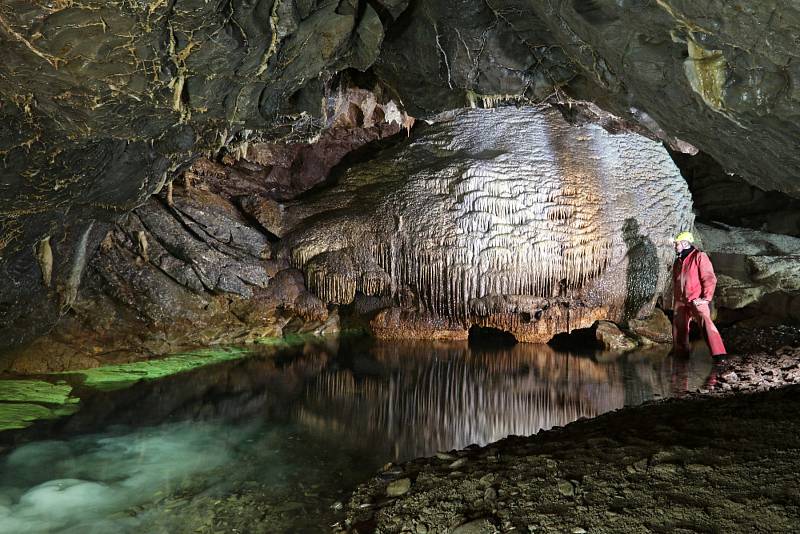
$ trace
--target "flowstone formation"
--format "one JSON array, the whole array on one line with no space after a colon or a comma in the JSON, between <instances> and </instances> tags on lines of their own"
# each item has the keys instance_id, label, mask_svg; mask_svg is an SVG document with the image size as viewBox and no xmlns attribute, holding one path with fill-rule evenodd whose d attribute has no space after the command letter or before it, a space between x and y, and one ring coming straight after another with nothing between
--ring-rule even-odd
<instances>
[{"instance_id":1,"label":"flowstone formation","mask_svg":"<svg viewBox=\"0 0 800 534\"><path fill-rule=\"evenodd\" d=\"M284 239L285 254L305 273L307 286L327 303L352 304L359 313L376 313L370 325L378 337L465 338L471 325L504 329L521 341L546 342L556 334L588 326L600 318L620 321L648 313L664 288L672 255L669 244L675 231L692 226L691 200L685 183L662 145L632 133L611 134L596 124L570 125L555 108L539 107L459 111L443 117L412 140L371 161L347 170L336 186L283 206L288 233Z\"/></svg>"}]
</instances>

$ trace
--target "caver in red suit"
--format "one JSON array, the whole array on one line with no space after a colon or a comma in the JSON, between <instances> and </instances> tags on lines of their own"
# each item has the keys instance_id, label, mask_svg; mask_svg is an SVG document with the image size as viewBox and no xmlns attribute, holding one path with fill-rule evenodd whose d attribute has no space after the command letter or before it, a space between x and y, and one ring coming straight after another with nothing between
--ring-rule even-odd
<instances>
[{"instance_id":1,"label":"caver in red suit","mask_svg":"<svg viewBox=\"0 0 800 534\"><path fill-rule=\"evenodd\" d=\"M689 339L689 327L692 320L697 322L704 334L713 356L726 355L726 350L718 330L711 319L709 304L713 297L717 280L710 260L706 254L690 245L680 252L673 266L674 310L673 329L673 341L676 351L686 353L690 352Z\"/></svg>"}]
</instances>

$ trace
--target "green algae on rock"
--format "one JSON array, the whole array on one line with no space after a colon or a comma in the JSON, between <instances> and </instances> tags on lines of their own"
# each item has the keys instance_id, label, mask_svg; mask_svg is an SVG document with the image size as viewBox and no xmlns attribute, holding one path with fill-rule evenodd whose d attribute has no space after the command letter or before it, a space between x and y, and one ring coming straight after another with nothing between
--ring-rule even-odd
<instances>
[{"instance_id":1,"label":"green algae on rock","mask_svg":"<svg viewBox=\"0 0 800 534\"><path fill-rule=\"evenodd\" d=\"M68 397L73 387L63 382L53 383L37 380L5 380L0 382L0 401L45 403L54 404L64 404L77 399Z\"/></svg>"},{"instance_id":2,"label":"green algae on rock","mask_svg":"<svg viewBox=\"0 0 800 534\"><path fill-rule=\"evenodd\" d=\"M161 358L61 373L85 377L82 385L105 391L110 391L125 388L141 380L152 380L162 378L212 364L244 358L252 353L249 349L238 347L217 347L207 349L175 354ZM256 344L278 347L287 347L308 341L312 339L320 339L320 336L312 334L295 334L284 337L267 337L256 340Z\"/></svg>"},{"instance_id":3,"label":"green algae on rock","mask_svg":"<svg viewBox=\"0 0 800 534\"><path fill-rule=\"evenodd\" d=\"M215 363L246 357L247 351L243 349L229 349L217 348L192 352L171 355L164 358L101 367L66 373L86 377L82 385L101 390L108 391L125 388L140 380L150 380L157 379Z\"/></svg>"},{"instance_id":4,"label":"green algae on rock","mask_svg":"<svg viewBox=\"0 0 800 534\"><path fill-rule=\"evenodd\" d=\"M52 418L53 411L48 408L37 404L19 403L4 403L0 405L0 431L25 428L33 424L36 420Z\"/></svg>"},{"instance_id":5,"label":"green algae on rock","mask_svg":"<svg viewBox=\"0 0 800 534\"><path fill-rule=\"evenodd\" d=\"M0 384L0 431L25 428L33 424L36 420L47 419L53 419L73 413L78 409L79 398L69 396L73 388L64 382L52 383L34 380L2 380Z\"/></svg>"}]
</instances>

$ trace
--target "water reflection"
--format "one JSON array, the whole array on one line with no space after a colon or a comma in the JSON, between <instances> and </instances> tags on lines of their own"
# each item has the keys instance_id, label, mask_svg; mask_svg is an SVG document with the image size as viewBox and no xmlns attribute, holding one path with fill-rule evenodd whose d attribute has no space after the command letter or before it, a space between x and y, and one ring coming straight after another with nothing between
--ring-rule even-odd
<instances>
[{"instance_id":1,"label":"water reflection","mask_svg":"<svg viewBox=\"0 0 800 534\"><path fill-rule=\"evenodd\" d=\"M297 419L321 435L335 434L341 439L357 443L385 444L392 460L401 460L476 443L482 445L512 434L528 435L585 417L592 417L624 406L671 395L701 385L703 372L692 369L688 361L682 362L678 384L672 378L675 368L663 351L653 351L600 360L556 351L545 345L524 344L490 350L473 349L465 343L377 342L369 351L370 366L356 360L351 368L322 371L309 385L303 400L293 413Z\"/></svg>"},{"instance_id":2,"label":"water reflection","mask_svg":"<svg viewBox=\"0 0 800 534\"><path fill-rule=\"evenodd\" d=\"M9 449L0 458L0 533L46 531L107 532L109 517L125 517L124 523L114 519L117 532L226 531L213 521L266 522L253 531L286 532L324 532L334 518L329 505L346 497L354 486L370 476L385 463L496 440L510 434L526 435L621 407L702 387L711 369L711 356L698 352L689 360L676 360L659 351L613 354L576 355L537 345L479 348L460 343L350 341L342 345L309 343L304 347L278 352L259 349L248 359L225 362L117 391L94 391L73 383L81 398L80 411L72 416L0 436ZM229 503L245 497L255 505L243 508Z\"/></svg>"}]
</instances>

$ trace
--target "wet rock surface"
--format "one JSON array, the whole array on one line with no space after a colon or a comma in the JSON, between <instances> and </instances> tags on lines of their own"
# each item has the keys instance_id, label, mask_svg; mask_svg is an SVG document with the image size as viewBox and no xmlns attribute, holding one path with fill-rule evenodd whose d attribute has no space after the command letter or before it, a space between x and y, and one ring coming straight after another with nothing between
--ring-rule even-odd
<instances>
[{"instance_id":1,"label":"wet rock surface","mask_svg":"<svg viewBox=\"0 0 800 534\"><path fill-rule=\"evenodd\" d=\"M759 353L770 353L784 347L791 347L800 346L800 327L788 325L781 325L766 327L748 328L735 325L731 327L721 329L724 340L732 353L741 355Z\"/></svg>"},{"instance_id":2,"label":"wet rock surface","mask_svg":"<svg viewBox=\"0 0 800 534\"><path fill-rule=\"evenodd\" d=\"M788 347L771 354L755 354L720 365L712 371L717 383L689 398L652 403L577 422L529 438L511 437L482 448L477 446L449 453L446 461L440 457L411 461L359 487L348 504L347 520L333 531L360 532L449 532L482 524L487 532L622 532L729 531L792 531L800 521L800 499L794 479L800 447L796 414L800 406L800 386L793 385L800 377L800 349ZM385 499L383 488L397 476L412 480L411 490L401 498ZM456 469L450 457L460 459Z\"/></svg>"},{"instance_id":3,"label":"wet rock surface","mask_svg":"<svg viewBox=\"0 0 800 534\"><path fill-rule=\"evenodd\" d=\"M305 289L303 275L273 256L284 220L281 203L324 183L336 165L369 143L389 138L414 122L375 86L372 91L345 86L327 103L330 126L315 142L244 143L218 161L201 157L139 207L113 224L89 222L76 231L69 226L40 243L17 267L28 269L1 290L16 302L0 308L8 321L0 322L0 340L7 336L4 348L28 341L22 348L10 351L14 370L30 372L83 368L208 344L247 342L294 332L336 331L339 317ZM34 298L37 305L26 308L20 304Z\"/></svg>"},{"instance_id":4,"label":"wet rock surface","mask_svg":"<svg viewBox=\"0 0 800 534\"><path fill-rule=\"evenodd\" d=\"M272 259L272 246L267 236L252 225L234 204L204 189L176 187L169 201L154 197L107 231L97 253L88 265L80 294L50 334L9 354L5 366L16 372L45 372L98 366L103 363L127 361L198 345L243 343L295 332L329 332L338 330L338 316L305 289L302 275L286 263Z\"/></svg>"},{"instance_id":5,"label":"wet rock surface","mask_svg":"<svg viewBox=\"0 0 800 534\"><path fill-rule=\"evenodd\" d=\"M211 3L192 0L173 2L92 1L80 3L70 1L53 3L5 2L0 10L0 44L5 58L0 67L0 155L4 172L0 192L0 275L11 282L0 289L0 339L4 346L26 342L51 329L63 306L50 302L49 283L42 284L39 264L68 264L80 279L79 258L96 250L103 234L82 238L85 227L95 223L112 224L162 189L186 165L201 155L221 156L253 138L309 139L330 125L326 106L337 98L331 92L333 74L351 68L366 70L374 61L384 34L382 19L371 5L272 1ZM31 252L36 246L45 251L48 240L69 250L43 261Z\"/></svg>"},{"instance_id":6,"label":"wet rock surface","mask_svg":"<svg viewBox=\"0 0 800 534\"><path fill-rule=\"evenodd\" d=\"M717 384L711 384L712 389L722 392L740 393L744 392L763 391L792 384L800 384L800 349L796 349L800 343L795 343L794 347L786 346L773 353L759 353L749 354L740 358L734 358L716 367Z\"/></svg>"},{"instance_id":7,"label":"wet rock surface","mask_svg":"<svg viewBox=\"0 0 800 534\"><path fill-rule=\"evenodd\" d=\"M672 325L670 320L661 308L655 308L650 316L640 319L632 319L628 321L628 327L632 333L639 337L640 342L646 343L651 343L672 344Z\"/></svg>"},{"instance_id":8,"label":"wet rock surface","mask_svg":"<svg viewBox=\"0 0 800 534\"><path fill-rule=\"evenodd\" d=\"M715 304L720 310L720 319L724 322L736 322L744 327L752 327L776 325L796 325L800 323L800 239L790 236L718 224L697 224L697 233L702 240L702 247L710 256L718 276Z\"/></svg>"},{"instance_id":9,"label":"wet rock surface","mask_svg":"<svg viewBox=\"0 0 800 534\"><path fill-rule=\"evenodd\" d=\"M600 346L607 350L623 352L634 348L639 345L618 328L614 323L607 321L598 321L593 327L595 338Z\"/></svg>"}]
</instances>

